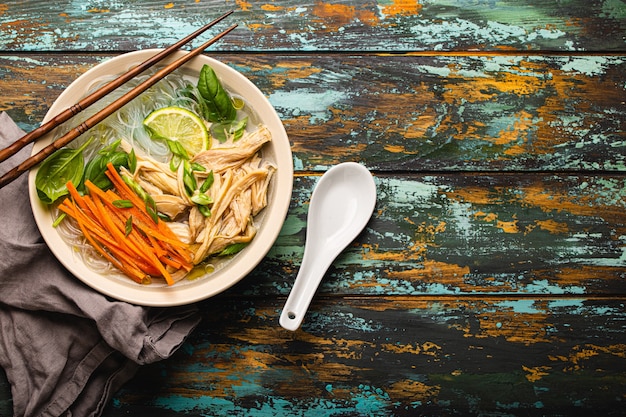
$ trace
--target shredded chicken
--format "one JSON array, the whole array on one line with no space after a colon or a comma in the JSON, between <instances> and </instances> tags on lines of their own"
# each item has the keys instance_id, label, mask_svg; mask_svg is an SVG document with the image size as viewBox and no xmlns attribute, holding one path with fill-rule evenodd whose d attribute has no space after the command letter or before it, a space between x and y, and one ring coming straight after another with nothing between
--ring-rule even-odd
<instances>
[{"instance_id":1,"label":"shredded chicken","mask_svg":"<svg viewBox=\"0 0 626 417\"><path fill-rule=\"evenodd\" d=\"M271 135L267 127L261 126L253 132L247 133L237 142L224 144L195 155L191 162L205 167L204 171L194 171L194 176L199 189L211 171L213 176L213 183L206 194L213 201L208 207L211 215L205 216L187 192L185 187L183 163L174 173L168 165L137 155L138 163L133 176L154 199L158 210L174 221L170 223L170 228L184 241L190 243L194 249L194 264L198 264L232 244L250 242L255 236L257 229L254 223L254 218L267 204L267 193L271 178L277 167L262 159L259 153L263 145L271 140Z\"/></svg>"},{"instance_id":2,"label":"shredded chicken","mask_svg":"<svg viewBox=\"0 0 626 417\"><path fill-rule=\"evenodd\" d=\"M261 126L252 133L246 134L238 141L232 145L221 146L204 151L198 154L193 158L193 162L197 162L204 166L210 166L214 172L221 172L239 167L246 161L257 153L265 143L271 140L271 135L267 126Z\"/></svg>"}]
</instances>

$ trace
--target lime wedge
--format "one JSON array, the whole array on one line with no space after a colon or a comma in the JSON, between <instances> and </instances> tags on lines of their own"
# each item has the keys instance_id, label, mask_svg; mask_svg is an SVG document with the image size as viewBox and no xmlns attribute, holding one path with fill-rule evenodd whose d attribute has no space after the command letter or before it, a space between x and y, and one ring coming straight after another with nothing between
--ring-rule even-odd
<instances>
[{"instance_id":1,"label":"lime wedge","mask_svg":"<svg viewBox=\"0 0 626 417\"><path fill-rule=\"evenodd\" d=\"M153 138L166 139L179 142L191 156L195 155L204 150L210 149L210 135L204 122L198 115L184 108L172 106L159 109L152 112L144 119L143 123Z\"/></svg>"}]
</instances>

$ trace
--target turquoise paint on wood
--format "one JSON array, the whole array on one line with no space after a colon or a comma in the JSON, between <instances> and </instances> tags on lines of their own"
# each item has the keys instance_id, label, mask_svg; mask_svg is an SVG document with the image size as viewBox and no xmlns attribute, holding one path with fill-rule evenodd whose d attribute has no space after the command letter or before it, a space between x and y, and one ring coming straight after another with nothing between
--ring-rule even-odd
<instances>
[{"instance_id":1,"label":"turquoise paint on wood","mask_svg":"<svg viewBox=\"0 0 626 417\"><path fill-rule=\"evenodd\" d=\"M205 319L171 360L142 368L105 409L105 417L129 415L372 415L621 415L626 387L624 322L626 279L626 201L624 134L626 8L621 0L541 2L504 0L404 2L385 1L296 3L292 1L84 2L62 0L52 10L46 1L0 3L0 105L27 130L36 127L52 102L71 81L97 63L124 51L166 45L233 6L240 28L209 52L248 76L269 97L283 119L292 143L296 173L291 207L280 237L264 261L251 275L225 293L199 304ZM373 169L381 195L370 225L335 262L322 283L299 333L283 331L277 319L301 261L308 199L317 178L332 165L345 160L356 160ZM5 378L0 375L0 414L10 414L11 394Z\"/></svg>"},{"instance_id":2,"label":"turquoise paint on wood","mask_svg":"<svg viewBox=\"0 0 626 417\"><path fill-rule=\"evenodd\" d=\"M625 6L621 0L551 2L517 1L471 2L467 1L408 2L400 4L384 1L318 2L307 4L291 1L243 2L207 0L196 2L160 2L154 1L105 3L62 0L52 10L47 2L30 0L25 2L5 2L0 17L0 49L35 51L126 50L132 47L166 46L231 8L236 11L232 19L240 24L240 28L220 45L220 49L228 50L289 51L307 51L312 52L342 49L348 51L415 51L483 50L496 51L503 49L577 51L622 51L626 41L623 35L626 29Z\"/></svg>"},{"instance_id":3,"label":"turquoise paint on wood","mask_svg":"<svg viewBox=\"0 0 626 417\"><path fill-rule=\"evenodd\" d=\"M295 167L299 170L323 170L343 160L358 160L379 171L393 171L399 168L411 171L577 171L626 171L625 109L626 85L619 81L626 70L626 63L622 56L440 56L367 56L367 60L349 55L334 54L319 56L272 55L262 56L223 55L218 58L248 76L269 98L284 122L293 147ZM4 109L27 130L35 128L50 104L73 79L107 56L70 55L54 61L59 67L51 66L50 56L35 55L23 56L0 56L7 75L0 82L0 92L6 91ZM47 82L32 82L19 68L42 72Z\"/></svg>"}]
</instances>

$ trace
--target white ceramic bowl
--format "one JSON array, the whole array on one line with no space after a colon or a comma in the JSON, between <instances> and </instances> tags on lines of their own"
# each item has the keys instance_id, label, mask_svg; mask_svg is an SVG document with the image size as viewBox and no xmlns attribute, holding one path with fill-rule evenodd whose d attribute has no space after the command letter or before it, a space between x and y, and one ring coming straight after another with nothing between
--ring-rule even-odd
<instances>
[{"instance_id":1,"label":"white ceramic bowl","mask_svg":"<svg viewBox=\"0 0 626 417\"><path fill-rule=\"evenodd\" d=\"M172 306L192 303L218 294L241 280L263 259L274 243L282 227L290 204L293 178L293 162L289 141L282 123L273 107L260 90L244 76L230 67L214 59L200 54L176 71L196 80L203 65L208 64L213 68L228 90L245 98L264 124L268 127L272 135L272 141L263 147L263 157L274 162L278 168L272 179L268 194L268 205L255 219L258 229L257 235L245 249L216 268L215 272L193 280L183 280L170 287L161 282L148 285L137 284L130 279L122 276L104 275L89 268L74 254L72 249L52 226L53 218L50 211L38 198L34 183L37 170L33 168L29 175L29 191L33 214L43 237L53 253L66 268L79 279L94 289L116 299L140 305L157 306ZM140 63L155 54L159 50L144 50L124 54L97 65L74 81L56 100L45 117L44 122L79 101L98 78L119 74ZM33 154L50 143L54 132L38 141L33 147ZM179 51L164 60L162 65L171 62L186 52Z\"/></svg>"}]
</instances>

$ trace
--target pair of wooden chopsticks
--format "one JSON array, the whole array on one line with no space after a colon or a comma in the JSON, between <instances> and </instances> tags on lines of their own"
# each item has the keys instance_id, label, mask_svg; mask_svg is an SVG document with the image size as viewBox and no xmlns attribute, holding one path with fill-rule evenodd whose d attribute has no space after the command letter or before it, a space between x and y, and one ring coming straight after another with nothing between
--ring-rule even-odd
<instances>
[{"instance_id":1,"label":"pair of wooden chopsticks","mask_svg":"<svg viewBox=\"0 0 626 417\"><path fill-rule=\"evenodd\" d=\"M202 45L192 50L177 60L159 70L149 78L130 91L114 101L63 136L0 177L0 188L10 183L53 153L66 145L132 100L166 76L202 52L237 27L236 23ZM0 150L0 163L16 153L21 149L85 109L136 76L157 63L234 12L230 11L221 16L125 73L54 117L50 120L4 149Z\"/></svg>"}]
</instances>

